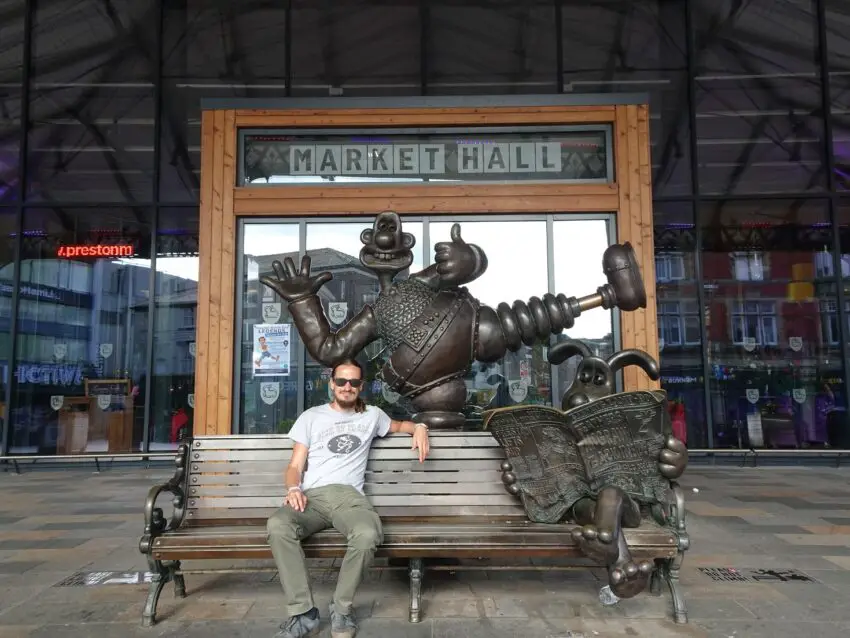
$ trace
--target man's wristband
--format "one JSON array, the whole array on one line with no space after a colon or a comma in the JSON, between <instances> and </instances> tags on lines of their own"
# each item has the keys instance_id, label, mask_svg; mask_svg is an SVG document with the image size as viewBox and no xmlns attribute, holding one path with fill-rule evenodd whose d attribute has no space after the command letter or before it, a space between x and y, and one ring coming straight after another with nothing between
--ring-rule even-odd
<instances>
[{"instance_id":1,"label":"man's wristband","mask_svg":"<svg viewBox=\"0 0 850 638\"><path fill-rule=\"evenodd\" d=\"M298 491L302 491L302 489L300 485L298 486L293 486L288 488L288 492Z\"/></svg>"},{"instance_id":2,"label":"man's wristband","mask_svg":"<svg viewBox=\"0 0 850 638\"><path fill-rule=\"evenodd\" d=\"M424 423L418 423L414 424L414 432L415 430L415 429L421 427L425 429L427 433L428 430L429 432L429 427Z\"/></svg>"}]
</instances>

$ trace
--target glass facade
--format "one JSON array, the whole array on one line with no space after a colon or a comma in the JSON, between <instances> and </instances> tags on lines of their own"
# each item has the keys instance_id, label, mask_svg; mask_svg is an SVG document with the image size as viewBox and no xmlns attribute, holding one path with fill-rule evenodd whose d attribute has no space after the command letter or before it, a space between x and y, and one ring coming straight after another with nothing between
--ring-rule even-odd
<instances>
[{"instance_id":1,"label":"glass facade","mask_svg":"<svg viewBox=\"0 0 850 638\"><path fill-rule=\"evenodd\" d=\"M0 1L0 411L3 451L23 454L170 449L193 424L199 206L201 97L410 96L641 92L649 96L660 359L674 426L691 447L850 448L847 413L850 324L850 10L839 0L766 1L660 0L584 3L550 0L527 3L339 1L321 7L301 0L277 4L186 0L112 1L107 11L95 0ZM265 247L263 236L242 235L243 298L237 422L244 431L279 431L298 409L322 400L327 380L291 334L292 376L305 379L305 391L281 381L275 406L266 403L275 389L253 372L254 326L278 313L257 279L274 255L307 252L330 261L349 254L359 227L307 219L292 238L281 220L275 220L281 243ZM578 287L557 278L570 267L572 223L558 218L541 232L526 219L530 244L552 243L556 267L534 275L542 287L516 294L519 299L554 287L570 294ZM350 315L376 292L351 263L351 276L327 291ZM440 220L410 219L411 233L422 232L418 258L423 265L443 229ZM557 395L571 372L560 367L536 391ZM599 350L612 347L613 324L597 337ZM494 233L482 219L475 228L484 245ZM532 370L542 353L531 352Z\"/></svg>"},{"instance_id":2,"label":"glass facade","mask_svg":"<svg viewBox=\"0 0 850 638\"><path fill-rule=\"evenodd\" d=\"M331 393L329 368L314 360L304 347L296 331L285 300L260 282L260 277L273 274L273 262L291 258L296 266L304 255L311 257L311 273L329 272L334 276L317 293L332 329L345 323L377 299L380 289L377 276L359 262L361 232L372 227L373 217L340 219L271 219L243 221L240 229L239 272L242 294L237 320L240 326L241 358L236 381L234 431L244 433L286 432L303 409L327 402ZM554 291L578 297L591 293L606 282L600 268L594 280L588 279L587 264L601 264L602 254L614 239L613 214L574 215L464 216L461 221L464 239L481 247L488 256L488 271L465 287L477 300L495 309L500 302L510 303ZM517 404L550 404L573 379L577 362L572 359L555 368L547 363L545 343L524 347L491 363L474 362L465 378L467 398L464 410L468 429L480 427L483 410ZM415 237L412 265L397 277L402 280L430 265L437 243L451 241L452 222L440 217L403 217L403 231ZM357 356L371 381L363 395L396 418L411 418L415 409L375 377L386 361L384 343L376 338ZM581 339L602 357L611 354L616 337L612 312L595 310L577 318L574 326L557 338ZM528 251L522 268L518 268L512 247L519 239Z\"/></svg>"}]
</instances>

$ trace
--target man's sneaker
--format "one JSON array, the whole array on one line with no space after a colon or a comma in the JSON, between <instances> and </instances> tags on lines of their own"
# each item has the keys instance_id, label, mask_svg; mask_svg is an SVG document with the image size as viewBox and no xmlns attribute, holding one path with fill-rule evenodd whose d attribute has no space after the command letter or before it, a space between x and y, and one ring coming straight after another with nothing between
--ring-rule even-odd
<instances>
[{"instance_id":1,"label":"man's sneaker","mask_svg":"<svg viewBox=\"0 0 850 638\"><path fill-rule=\"evenodd\" d=\"M290 617L287 621L280 626L281 631L276 634L274 638L304 638L315 635L319 629L320 621L318 610L315 607L308 612Z\"/></svg>"},{"instance_id":2,"label":"man's sneaker","mask_svg":"<svg viewBox=\"0 0 850 638\"><path fill-rule=\"evenodd\" d=\"M331 623L331 634L332 638L353 638L356 633L357 627L355 615L353 609L347 614L341 614L336 611L332 601L329 608Z\"/></svg>"}]
</instances>

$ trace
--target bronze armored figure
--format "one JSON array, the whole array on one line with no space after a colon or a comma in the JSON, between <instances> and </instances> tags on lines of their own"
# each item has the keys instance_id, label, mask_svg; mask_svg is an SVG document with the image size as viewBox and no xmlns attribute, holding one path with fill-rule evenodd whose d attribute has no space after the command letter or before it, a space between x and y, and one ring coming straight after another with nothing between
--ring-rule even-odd
<instances>
[{"instance_id":1,"label":"bronze armored figure","mask_svg":"<svg viewBox=\"0 0 850 638\"><path fill-rule=\"evenodd\" d=\"M482 249L461 239L459 224L452 227L451 241L436 244L434 264L402 281L394 281L395 276L412 265L415 236L403 231L400 217L392 211L378 214L371 229L361 232L360 262L377 274L381 291L374 305L365 305L357 315L337 330L332 332L316 291L333 277L330 273L310 274L310 258L305 256L298 271L290 258L272 264L276 276L263 276L261 281L285 299L310 356L327 367L354 356L374 340L383 339L386 358L380 375L389 388L411 401L416 413L411 416L435 429L460 428L464 422L462 410L466 400L466 387L463 379L473 361L492 362L511 352L569 328L583 311L598 307L629 311L646 306L646 295L631 245L610 245L603 257L603 269L609 281L594 294L579 298L548 294L511 304L501 303L494 309L480 303L462 286L480 277L487 269L487 259Z\"/></svg>"}]
</instances>

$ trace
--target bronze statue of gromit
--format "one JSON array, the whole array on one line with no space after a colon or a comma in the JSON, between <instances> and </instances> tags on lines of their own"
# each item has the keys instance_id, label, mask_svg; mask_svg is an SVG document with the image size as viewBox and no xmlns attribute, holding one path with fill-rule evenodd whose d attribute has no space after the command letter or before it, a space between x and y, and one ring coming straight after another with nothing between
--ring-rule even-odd
<instances>
[{"instance_id":1,"label":"bronze statue of gromit","mask_svg":"<svg viewBox=\"0 0 850 638\"><path fill-rule=\"evenodd\" d=\"M637 349L621 350L611 355L607 360L594 356L588 346L581 341L569 339L557 343L549 348L548 360L551 365L558 365L575 355L582 355L573 381L563 394L561 405L562 411L615 393L616 373L623 368L632 365L640 366L653 381L661 378L657 362L645 352Z\"/></svg>"},{"instance_id":2,"label":"bronze statue of gromit","mask_svg":"<svg viewBox=\"0 0 850 638\"><path fill-rule=\"evenodd\" d=\"M645 589L654 565L647 561L633 561L622 529L639 527L643 515L642 506L654 507L660 503L636 500L615 485L603 485L593 497L569 498L565 493L561 497L563 501L557 511L562 512L580 526L572 534L583 553L607 565L611 590L620 598L633 597ZM614 400L616 373L621 369L630 365L639 365L653 381L660 377L659 368L655 359L643 351L632 349L617 352L606 359L594 356L585 343L569 339L555 344L549 349L548 360L553 365L558 365L576 355L581 356L574 379L562 396L561 409L567 414L573 414L575 409L603 399ZM675 480L682 475L688 463L687 448L683 442L670 435L665 437L657 458L657 472L666 480ZM502 479L509 493L519 496L520 490L517 475L512 464L506 460L502 465ZM517 413L523 410L518 406Z\"/></svg>"},{"instance_id":3,"label":"bronze statue of gromit","mask_svg":"<svg viewBox=\"0 0 850 638\"><path fill-rule=\"evenodd\" d=\"M395 276L412 265L415 237L403 231L400 216L390 210L377 215L371 228L361 232L360 262L377 275L381 292L373 305L365 305L349 322L332 332L316 292L333 277L329 272L311 275L309 256L303 257L298 271L290 257L273 263L274 276L261 276L261 281L289 303L289 309L305 346L315 360L330 367L342 359L354 357L367 345L380 338L384 342L386 357L380 376L389 388L410 400L416 412L412 417L436 429L461 428L464 423L463 408L466 398L465 376L472 361L492 362L520 348L572 327L577 316L592 308L632 310L646 306L646 294L632 247L628 244L610 246L604 253L602 266L608 281L593 294L580 298L549 294L491 308L481 304L463 286L484 274L488 263L483 249L462 239L458 223L451 228L451 241L436 243L433 264L405 280L395 281Z\"/></svg>"}]
</instances>

